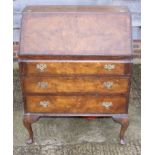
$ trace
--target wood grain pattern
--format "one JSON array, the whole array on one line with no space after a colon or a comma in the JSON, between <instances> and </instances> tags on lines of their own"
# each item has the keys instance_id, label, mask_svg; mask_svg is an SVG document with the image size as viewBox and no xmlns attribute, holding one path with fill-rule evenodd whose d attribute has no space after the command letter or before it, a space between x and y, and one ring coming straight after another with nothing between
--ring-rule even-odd
<instances>
[{"instance_id":1,"label":"wood grain pattern","mask_svg":"<svg viewBox=\"0 0 155 155\"><path fill-rule=\"evenodd\" d=\"M139 40L141 40L141 27L139 26L135 26L133 27L132 28L132 41ZM17 28L15 28L13 32L13 41L16 42L20 42L20 35L21 29Z\"/></svg>"},{"instance_id":2,"label":"wood grain pattern","mask_svg":"<svg viewBox=\"0 0 155 155\"><path fill-rule=\"evenodd\" d=\"M70 0L69 2L65 0L61 0L59 1L55 0L49 1L51 0L43 0L45 1L39 0L35 0L31 1L25 0L15 0L13 1L14 7L14 15L13 13L14 21L14 28L20 28L21 20L21 14L25 6L32 5L56 5L56 4L60 5L65 4L65 5L69 3L71 5L96 5L101 6L106 5L113 6L111 5L117 6L115 5L121 6L125 6L131 11L133 20L132 21L132 26L141 26L140 19L139 15L141 11L140 4L140 0L125 0L127 1L121 0L95 0L91 1L93 0L86 1L88 0L82 1L84 0L79 1L75 0Z\"/></svg>"},{"instance_id":3,"label":"wood grain pattern","mask_svg":"<svg viewBox=\"0 0 155 155\"><path fill-rule=\"evenodd\" d=\"M20 39L20 30L21 26L22 12L25 7L29 5L56 5L56 4L60 5L64 4L65 5L96 5L100 6L104 5L115 6L126 6L130 11L132 15L132 28L133 26L132 33L132 38L135 39L140 39L141 37L140 33L141 19L141 13L140 15L141 9L141 1L139 0L83 0L68 0L70 1L62 0L43 0L45 1L39 0L32 0L34 1L28 0L14 0L13 3L14 10L13 15L14 23L13 21L14 35L13 41L19 41Z\"/></svg>"},{"instance_id":4,"label":"wood grain pattern","mask_svg":"<svg viewBox=\"0 0 155 155\"><path fill-rule=\"evenodd\" d=\"M128 78L123 78L103 77L60 77L23 77L22 80L23 78L24 91L28 93L79 93L111 93L127 93L128 91L128 86L129 82ZM111 88L108 89L104 84L104 83L108 83L107 82L113 83L112 84ZM41 85L42 85L44 86L40 86Z\"/></svg>"},{"instance_id":5,"label":"wood grain pattern","mask_svg":"<svg viewBox=\"0 0 155 155\"><path fill-rule=\"evenodd\" d=\"M125 61L120 62L118 61L63 61L65 60L60 61L56 60L58 61L30 61L24 64L26 70L24 71L26 75L36 75L36 74L40 76L49 75L95 75L93 74L100 75L109 75L113 74L114 75L118 75L131 74L130 72L126 72L126 66L130 66L130 64L128 63L124 63ZM108 68L109 67L111 68Z\"/></svg>"},{"instance_id":6,"label":"wood grain pattern","mask_svg":"<svg viewBox=\"0 0 155 155\"><path fill-rule=\"evenodd\" d=\"M25 105L27 113L28 112L34 112L59 113L106 113L115 113L113 114L120 113L126 113L126 108L127 100L125 96L117 96L113 97L103 96L26 96L26 105ZM112 104L112 106L108 108L107 108L103 106L103 102L111 102ZM40 103L41 101L45 101L48 102L48 106L47 107L43 107Z\"/></svg>"},{"instance_id":7,"label":"wood grain pattern","mask_svg":"<svg viewBox=\"0 0 155 155\"><path fill-rule=\"evenodd\" d=\"M110 7L107 9L102 9L105 7L91 6L92 7L84 6L49 6L51 7L44 6L34 7L27 7L23 14L20 48L19 59L20 76L24 103L24 124L29 133L29 143L33 143L33 133L31 124L39 119L39 117L50 116L102 116L111 117L122 125L120 136L121 144L124 144L124 134L128 126L128 107L130 86L132 70L132 59L133 57L131 39L131 20L130 13L125 9ZM108 64L112 69L108 70Z\"/></svg>"},{"instance_id":8,"label":"wood grain pattern","mask_svg":"<svg viewBox=\"0 0 155 155\"><path fill-rule=\"evenodd\" d=\"M23 13L21 39L20 54L30 54L38 55L42 54L47 55L130 55L132 50L131 49L131 28L130 13L121 9L116 11L110 11L106 14L103 8L98 12L95 11L83 12L81 8L76 7L72 6L68 6L68 12L62 11L64 10L64 6L61 7L62 12L53 12L52 9L55 9L55 5L50 7L51 11L46 13L42 12L46 7L42 6L38 12L32 13L32 11Z\"/></svg>"},{"instance_id":9,"label":"wood grain pattern","mask_svg":"<svg viewBox=\"0 0 155 155\"><path fill-rule=\"evenodd\" d=\"M32 12L32 13L34 12L38 12L36 13L41 12L41 13L46 12L60 12L58 13L64 12L62 13L67 12L78 12L82 13L84 12L88 13L101 12L109 13L113 12L111 13L127 12L129 11L127 7L119 6L120 7L114 6L101 6L97 5L99 6L82 5L49 5L43 6L45 5L41 5L37 6L28 6L22 11L25 12L29 12L27 13Z\"/></svg>"}]
</instances>

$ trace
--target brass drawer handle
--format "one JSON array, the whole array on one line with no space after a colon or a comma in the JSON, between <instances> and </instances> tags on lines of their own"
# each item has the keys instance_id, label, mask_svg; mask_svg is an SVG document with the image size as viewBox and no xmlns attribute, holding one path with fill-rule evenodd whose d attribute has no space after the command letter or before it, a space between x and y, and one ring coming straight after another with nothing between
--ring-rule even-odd
<instances>
[{"instance_id":1,"label":"brass drawer handle","mask_svg":"<svg viewBox=\"0 0 155 155\"><path fill-rule=\"evenodd\" d=\"M40 100L39 105L46 108L47 106L48 108L49 102L47 101L41 101Z\"/></svg>"},{"instance_id":2,"label":"brass drawer handle","mask_svg":"<svg viewBox=\"0 0 155 155\"><path fill-rule=\"evenodd\" d=\"M47 67L47 65L45 64L36 64L36 68L41 72L44 72Z\"/></svg>"},{"instance_id":3,"label":"brass drawer handle","mask_svg":"<svg viewBox=\"0 0 155 155\"><path fill-rule=\"evenodd\" d=\"M109 71L113 70L114 68L115 70L115 65L113 64L105 64L104 66L104 70L105 69Z\"/></svg>"},{"instance_id":4,"label":"brass drawer handle","mask_svg":"<svg viewBox=\"0 0 155 155\"><path fill-rule=\"evenodd\" d=\"M108 82L104 82L103 85L105 88L110 89L112 88L113 84L113 82L107 81Z\"/></svg>"},{"instance_id":5,"label":"brass drawer handle","mask_svg":"<svg viewBox=\"0 0 155 155\"><path fill-rule=\"evenodd\" d=\"M48 82L38 82L37 86L38 84L38 87L43 88L47 88L48 86Z\"/></svg>"},{"instance_id":6,"label":"brass drawer handle","mask_svg":"<svg viewBox=\"0 0 155 155\"><path fill-rule=\"evenodd\" d=\"M107 109L110 109L108 108L112 107L112 102L102 102L101 105Z\"/></svg>"}]
</instances>

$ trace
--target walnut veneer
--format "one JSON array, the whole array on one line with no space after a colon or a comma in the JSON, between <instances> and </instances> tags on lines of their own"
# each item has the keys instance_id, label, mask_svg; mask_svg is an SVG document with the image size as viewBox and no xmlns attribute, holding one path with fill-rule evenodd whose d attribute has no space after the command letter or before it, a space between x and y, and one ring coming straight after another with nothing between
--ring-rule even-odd
<instances>
[{"instance_id":1,"label":"walnut veneer","mask_svg":"<svg viewBox=\"0 0 155 155\"><path fill-rule=\"evenodd\" d=\"M67 116L71 117L84 116L96 116L112 117L113 120L121 124L120 139L120 143L124 145L124 135L129 123L128 118L128 109L130 86L130 82L132 71L131 25L130 12L126 8L118 7L94 6L29 6L24 9L23 14L22 21L21 40L19 57L20 75L23 96L24 112L23 122L29 134L28 144L33 143L33 132L31 124L37 121L40 117L49 116Z\"/></svg>"}]
</instances>

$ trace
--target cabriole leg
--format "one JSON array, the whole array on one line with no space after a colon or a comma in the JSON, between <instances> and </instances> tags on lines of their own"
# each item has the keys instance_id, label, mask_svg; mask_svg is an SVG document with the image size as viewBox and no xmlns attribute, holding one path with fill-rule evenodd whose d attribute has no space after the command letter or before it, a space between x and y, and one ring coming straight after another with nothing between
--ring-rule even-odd
<instances>
[{"instance_id":1,"label":"cabriole leg","mask_svg":"<svg viewBox=\"0 0 155 155\"><path fill-rule=\"evenodd\" d=\"M129 125L129 122L128 115L115 115L117 116L112 116L113 120L118 123L121 124L120 137L120 144L125 144L124 138L125 132L127 129Z\"/></svg>"},{"instance_id":2,"label":"cabriole leg","mask_svg":"<svg viewBox=\"0 0 155 155\"><path fill-rule=\"evenodd\" d=\"M27 130L29 134L29 137L27 141L27 144L32 144L33 142L33 136L32 123L34 123L39 120L39 116L33 115L24 115L23 118L23 122L24 126Z\"/></svg>"}]
</instances>

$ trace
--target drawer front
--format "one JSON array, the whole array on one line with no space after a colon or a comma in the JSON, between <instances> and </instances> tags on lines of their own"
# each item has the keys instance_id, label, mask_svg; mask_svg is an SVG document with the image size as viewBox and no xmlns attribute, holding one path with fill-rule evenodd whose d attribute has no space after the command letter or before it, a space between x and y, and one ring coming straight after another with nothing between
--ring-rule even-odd
<instances>
[{"instance_id":1,"label":"drawer front","mask_svg":"<svg viewBox=\"0 0 155 155\"><path fill-rule=\"evenodd\" d=\"M127 97L125 96L109 96L111 97L103 96L28 96L26 97L25 110L27 112L31 112L50 113L108 113L126 113L127 111Z\"/></svg>"},{"instance_id":2,"label":"drawer front","mask_svg":"<svg viewBox=\"0 0 155 155\"><path fill-rule=\"evenodd\" d=\"M130 64L128 63L119 63L115 62L91 61L55 61L52 62L28 62L24 63L25 66L25 70L26 74L30 74L49 75L51 74L56 75L66 75L70 74L83 75L93 75L91 74L103 75L107 74L107 75L111 74L115 75L119 75L130 74Z\"/></svg>"},{"instance_id":3,"label":"drawer front","mask_svg":"<svg viewBox=\"0 0 155 155\"><path fill-rule=\"evenodd\" d=\"M24 91L30 93L97 93L127 93L128 91L129 79L127 78L122 78L96 77L24 77L23 80Z\"/></svg>"}]
</instances>

